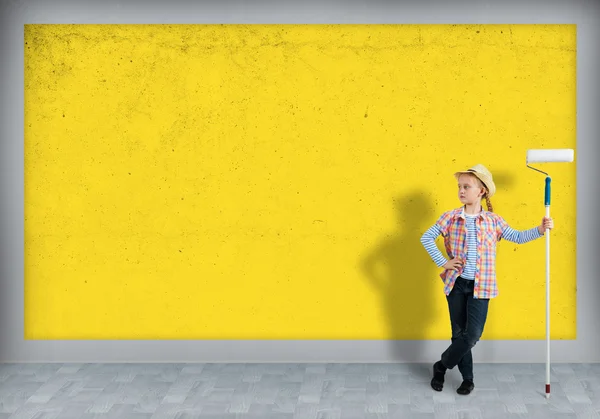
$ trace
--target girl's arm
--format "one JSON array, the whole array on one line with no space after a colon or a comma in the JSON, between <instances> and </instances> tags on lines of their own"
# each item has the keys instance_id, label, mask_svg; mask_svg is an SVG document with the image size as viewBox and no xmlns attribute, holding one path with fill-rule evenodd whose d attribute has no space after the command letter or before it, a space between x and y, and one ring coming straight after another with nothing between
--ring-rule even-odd
<instances>
[{"instance_id":1,"label":"girl's arm","mask_svg":"<svg viewBox=\"0 0 600 419\"><path fill-rule=\"evenodd\" d=\"M523 244L534 240L539 238L543 236L539 231L537 227L522 231L518 231L514 229L507 225L502 231L501 237L511 242L519 244Z\"/></svg>"},{"instance_id":2,"label":"girl's arm","mask_svg":"<svg viewBox=\"0 0 600 419\"><path fill-rule=\"evenodd\" d=\"M437 224L435 224L426 231L422 236L420 241L434 262L439 268L443 266L449 261L443 255L438 248L435 243L436 238L441 234L441 230Z\"/></svg>"},{"instance_id":3,"label":"girl's arm","mask_svg":"<svg viewBox=\"0 0 600 419\"><path fill-rule=\"evenodd\" d=\"M551 218L543 217L541 225L535 227L524 231L519 231L515 230L509 226L505 223L503 223L503 227L501 237L511 242L519 244L523 244L534 240L544 236L544 234L546 227L553 228L553 221Z\"/></svg>"}]
</instances>

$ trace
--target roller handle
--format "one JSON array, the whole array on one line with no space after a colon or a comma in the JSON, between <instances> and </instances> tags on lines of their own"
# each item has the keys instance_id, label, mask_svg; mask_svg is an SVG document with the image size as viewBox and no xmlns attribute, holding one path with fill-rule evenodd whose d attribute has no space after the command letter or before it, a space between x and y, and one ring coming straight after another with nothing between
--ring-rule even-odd
<instances>
[{"instance_id":1,"label":"roller handle","mask_svg":"<svg viewBox=\"0 0 600 419\"><path fill-rule=\"evenodd\" d=\"M546 229L545 233L546 239L546 379L545 394L546 398L550 398L550 321L550 230ZM546 217L550 217L551 186L551 179L548 175L545 180L545 201Z\"/></svg>"}]
</instances>

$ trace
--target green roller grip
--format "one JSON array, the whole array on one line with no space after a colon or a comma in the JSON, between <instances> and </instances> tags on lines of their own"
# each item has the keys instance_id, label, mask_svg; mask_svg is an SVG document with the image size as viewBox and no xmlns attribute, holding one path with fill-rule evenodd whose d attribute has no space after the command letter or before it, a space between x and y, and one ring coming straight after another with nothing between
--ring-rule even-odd
<instances>
[{"instance_id":1,"label":"green roller grip","mask_svg":"<svg viewBox=\"0 0 600 419\"><path fill-rule=\"evenodd\" d=\"M551 179L548 175L548 177L546 177L545 188L545 206L550 206L551 196Z\"/></svg>"}]
</instances>

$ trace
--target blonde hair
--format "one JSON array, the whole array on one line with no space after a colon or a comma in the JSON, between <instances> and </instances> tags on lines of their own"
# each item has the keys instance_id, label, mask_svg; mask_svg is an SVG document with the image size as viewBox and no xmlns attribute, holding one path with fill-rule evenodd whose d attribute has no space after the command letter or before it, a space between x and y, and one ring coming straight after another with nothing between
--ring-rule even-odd
<instances>
[{"instance_id":1,"label":"blonde hair","mask_svg":"<svg viewBox=\"0 0 600 419\"><path fill-rule=\"evenodd\" d=\"M488 196L487 191L486 194L484 196L486 200L486 204L489 212L493 212L493 208L489 197Z\"/></svg>"}]
</instances>

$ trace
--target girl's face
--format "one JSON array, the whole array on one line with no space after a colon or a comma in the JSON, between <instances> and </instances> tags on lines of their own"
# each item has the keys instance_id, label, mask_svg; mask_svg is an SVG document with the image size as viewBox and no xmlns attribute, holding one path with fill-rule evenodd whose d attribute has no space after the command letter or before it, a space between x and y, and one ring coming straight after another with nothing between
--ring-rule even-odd
<instances>
[{"instance_id":1,"label":"girl's face","mask_svg":"<svg viewBox=\"0 0 600 419\"><path fill-rule=\"evenodd\" d=\"M459 176L458 183L458 196L461 203L466 204L475 204L481 201L482 197L485 193L485 190L474 175L463 174Z\"/></svg>"}]
</instances>

